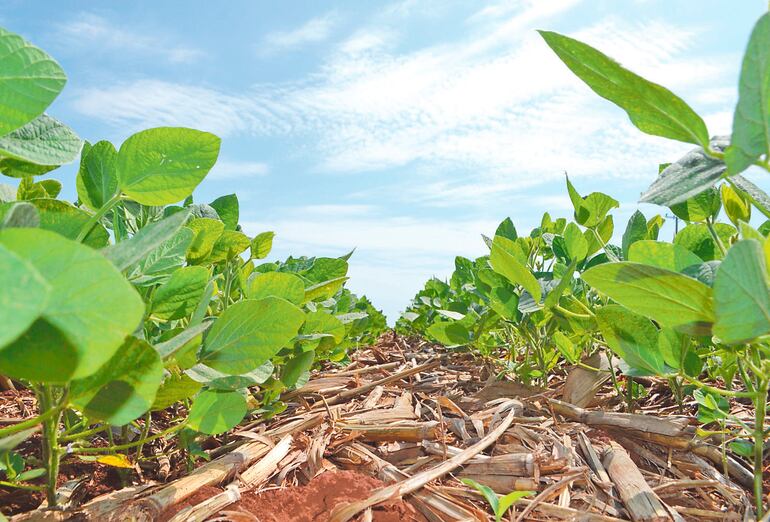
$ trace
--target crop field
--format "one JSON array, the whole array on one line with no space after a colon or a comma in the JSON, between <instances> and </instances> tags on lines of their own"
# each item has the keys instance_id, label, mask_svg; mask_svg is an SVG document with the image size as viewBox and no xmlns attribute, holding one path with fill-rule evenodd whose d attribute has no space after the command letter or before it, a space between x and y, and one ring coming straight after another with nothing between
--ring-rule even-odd
<instances>
[{"instance_id":1,"label":"crop field","mask_svg":"<svg viewBox=\"0 0 770 522\"><path fill-rule=\"evenodd\" d=\"M324 257L307 251L281 260L271 255L276 233L247 234L237 193L202 202L195 190L218 161L222 139L204 129L157 127L136 132L121 143L83 141L74 130L45 112L66 86L66 72L48 52L11 31L0 28L0 173L0 194L0 520L326 521L561 520L601 521L770 520L770 196L743 174L750 168L770 174L770 12L756 21L742 59L731 136L712 136L704 120L679 96L623 67L604 51L557 32L540 31L542 42L594 93L623 110L640 133L693 145L686 155L646 166L660 173L639 200L660 208L654 216L635 211L626 223L619 222L614 195L582 190L580 179L562 178L572 208L565 219L545 209L537 227L524 232L508 217L482 237L488 253L475 259L457 257L451 278L428 280L391 328L376 303L348 289L350 256ZM76 200L59 199L64 185L46 174L72 162L79 166L71 183ZM676 233L663 233L665 221L676 220Z\"/></svg>"}]
</instances>

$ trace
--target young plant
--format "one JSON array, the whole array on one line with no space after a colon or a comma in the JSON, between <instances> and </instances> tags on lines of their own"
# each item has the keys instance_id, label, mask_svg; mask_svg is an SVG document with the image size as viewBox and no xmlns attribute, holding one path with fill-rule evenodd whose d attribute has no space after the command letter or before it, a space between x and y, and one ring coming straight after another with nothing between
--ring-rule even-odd
<instances>
[{"instance_id":1,"label":"young plant","mask_svg":"<svg viewBox=\"0 0 770 522\"><path fill-rule=\"evenodd\" d=\"M507 511L518 501L525 497L535 495L534 491L514 491L502 496L498 496L492 489L487 486L480 484L472 479L462 478L461 482L468 486L472 487L481 493L488 502L494 513L496 522L500 522Z\"/></svg>"}]
</instances>

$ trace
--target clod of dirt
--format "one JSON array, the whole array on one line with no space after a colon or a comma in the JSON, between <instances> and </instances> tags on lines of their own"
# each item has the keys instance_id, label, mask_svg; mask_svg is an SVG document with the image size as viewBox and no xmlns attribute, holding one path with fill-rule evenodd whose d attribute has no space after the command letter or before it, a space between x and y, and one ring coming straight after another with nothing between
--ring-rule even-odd
<instances>
[{"instance_id":1,"label":"clod of dirt","mask_svg":"<svg viewBox=\"0 0 770 522\"><path fill-rule=\"evenodd\" d=\"M333 508L338 504L362 500L369 497L372 491L385 485L381 481L365 475L351 471L328 471L314 478L307 485L266 491L256 494L245 493L239 502L227 508L227 511L246 511L258 517L261 522L327 522ZM411 505L402 500L378 505L372 509L374 522L422 522L426 520Z\"/></svg>"}]
</instances>

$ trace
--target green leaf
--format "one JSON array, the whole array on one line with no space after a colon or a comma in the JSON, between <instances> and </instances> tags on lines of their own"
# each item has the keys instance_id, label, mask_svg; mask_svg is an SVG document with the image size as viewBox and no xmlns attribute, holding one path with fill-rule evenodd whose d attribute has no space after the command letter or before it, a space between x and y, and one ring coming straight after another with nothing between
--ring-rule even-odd
<instances>
[{"instance_id":1,"label":"green leaf","mask_svg":"<svg viewBox=\"0 0 770 522\"><path fill-rule=\"evenodd\" d=\"M169 373L163 381L157 392L155 399L151 407L152 411L158 411L163 410L180 401L191 397L202 388L202 384L195 381L185 374Z\"/></svg>"},{"instance_id":2,"label":"green leaf","mask_svg":"<svg viewBox=\"0 0 770 522\"><path fill-rule=\"evenodd\" d=\"M250 281L246 289L246 295L251 299L259 299L270 296L280 297L294 304L299 305L303 303L305 295L305 285L301 278L293 274L280 272L268 272L263 274L256 274Z\"/></svg>"},{"instance_id":3,"label":"green leaf","mask_svg":"<svg viewBox=\"0 0 770 522\"><path fill-rule=\"evenodd\" d=\"M184 238L177 235L189 214L185 212L180 212L142 228L132 237L102 250L103 255L120 270L124 270L141 261L142 273L148 274L162 272L167 266L168 252ZM188 234L188 241L192 240L192 234ZM158 268L158 264L163 265L163 269Z\"/></svg>"},{"instance_id":4,"label":"green leaf","mask_svg":"<svg viewBox=\"0 0 770 522\"><path fill-rule=\"evenodd\" d=\"M702 148L698 147L664 169L653 183L641 197L640 202L652 203L671 207L684 202L710 188L726 173L726 167L724 162L706 155ZM717 137L711 143L711 149L720 152L726 144L725 137Z\"/></svg>"},{"instance_id":5,"label":"green leaf","mask_svg":"<svg viewBox=\"0 0 770 522\"><path fill-rule=\"evenodd\" d=\"M271 297L258 300L247 300L241 301L227 308L216 321L207 335L200 353L200 362L225 373L236 375L248 372L263 364L270 359L296 335L305 318L305 314L294 305L283 299Z\"/></svg>"},{"instance_id":6,"label":"green leaf","mask_svg":"<svg viewBox=\"0 0 770 522\"><path fill-rule=\"evenodd\" d=\"M658 345L658 330L650 320L637 314L633 313L619 305L609 305L599 309L596 313L596 320L602 334L609 347L620 357L633 368L649 372L655 375L664 375L666 371L663 356Z\"/></svg>"},{"instance_id":7,"label":"green leaf","mask_svg":"<svg viewBox=\"0 0 770 522\"><path fill-rule=\"evenodd\" d=\"M37 327L0 351L0 372L10 376L42 382L65 382L71 379L85 377L97 371L121 346L125 338L140 324L144 311L144 305L140 297L115 267L97 251L48 231L36 229L0 229L0 244L35 267L51 288L50 297Z\"/></svg>"},{"instance_id":8,"label":"green leaf","mask_svg":"<svg viewBox=\"0 0 770 522\"><path fill-rule=\"evenodd\" d=\"M192 343L199 345L202 340L202 335L211 325L212 321L206 321L201 323L189 326L181 332L166 340L155 345L155 349L164 360L174 355L179 351L184 349Z\"/></svg>"},{"instance_id":9,"label":"green leaf","mask_svg":"<svg viewBox=\"0 0 770 522\"><path fill-rule=\"evenodd\" d=\"M335 295L340 290L349 278L347 277L340 277L327 281L321 282L306 288L303 303L314 301L327 299Z\"/></svg>"},{"instance_id":10,"label":"green leaf","mask_svg":"<svg viewBox=\"0 0 770 522\"><path fill-rule=\"evenodd\" d=\"M117 169L119 185L124 193L135 201L144 205L163 205L175 203L188 197L211 169L217 160L221 140L213 134L186 128L161 127L142 131L131 136L121 146L118 154Z\"/></svg>"},{"instance_id":11,"label":"green leaf","mask_svg":"<svg viewBox=\"0 0 770 522\"><path fill-rule=\"evenodd\" d=\"M709 218L716 216L721 208L721 200L718 191L713 187L711 187L690 198L685 201L671 206L672 213L679 218L689 222L702 222Z\"/></svg>"},{"instance_id":12,"label":"green leaf","mask_svg":"<svg viewBox=\"0 0 770 522\"><path fill-rule=\"evenodd\" d=\"M52 117L42 114L32 121L6 135L0 136L0 155L38 165L57 166L74 161L80 152L83 142L70 128Z\"/></svg>"},{"instance_id":13,"label":"green leaf","mask_svg":"<svg viewBox=\"0 0 770 522\"><path fill-rule=\"evenodd\" d=\"M519 316L518 310L519 296L507 287L503 286L492 287L489 295L490 299L489 306L503 318L509 320L513 320Z\"/></svg>"},{"instance_id":14,"label":"green leaf","mask_svg":"<svg viewBox=\"0 0 770 522\"><path fill-rule=\"evenodd\" d=\"M471 479L465 478L460 478L461 482L466 485L472 487L481 493L487 501L492 509L494 513L497 513L499 508L499 502L497 494L493 490L487 486L481 484Z\"/></svg>"},{"instance_id":15,"label":"green leaf","mask_svg":"<svg viewBox=\"0 0 770 522\"><path fill-rule=\"evenodd\" d=\"M301 336L319 336L314 342L307 343L313 348L317 348L323 350L330 350L336 345L342 342L346 333L345 326L338 318L331 314L321 310L306 313L306 317L305 322L300 330Z\"/></svg>"},{"instance_id":16,"label":"green leaf","mask_svg":"<svg viewBox=\"0 0 770 522\"><path fill-rule=\"evenodd\" d=\"M9 177L20 178L36 176L40 176L58 168L58 165L39 165L25 161L0 155L0 172Z\"/></svg>"},{"instance_id":17,"label":"green leaf","mask_svg":"<svg viewBox=\"0 0 770 522\"><path fill-rule=\"evenodd\" d=\"M700 145L707 146L709 139L708 131L704 122L683 100L664 87L647 80L626 69L609 57L588 45L577 40L550 31L540 31L541 36L565 64L598 95L614 103L626 111L633 124L645 133Z\"/></svg>"},{"instance_id":18,"label":"green leaf","mask_svg":"<svg viewBox=\"0 0 770 522\"><path fill-rule=\"evenodd\" d=\"M207 218L198 218L188 222L187 227L193 231L194 235L191 243L187 251L187 259L192 263L201 262L210 255L217 241L224 231L224 223L218 220Z\"/></svg>"},{"instance_id":19,"label":"green leaf","mask_svg":"<svg viewBox=\"0 0 770 522\"><path fill-rule=\"evenodd\" d=\"M497 510L495 511L496 517L496 522L500 522L507 511L517 502L523 498L535 495L535 492L531 491L520 491L513 491L499 498L499 504Z\"/></svg>"},{"instance_id":20,"label":"green leaf","mask_svg":"<svg viewBox=\"0 0 770 522\"><path fill-rule=\"evenodd\" d=\"M503 246L498 235L493 241L490 258L490 264L495 271L508 279L512 283L521 285L532 295L536 302L540 302L542 295L540 284L527 267L522 264L507 250Z\"/></svg>"},{"instance_id":21,"label":"green leaf","mask_svg":"<svg viewBox=\"0 0 770 522\"><path fill-rule=\"evenodd\" d=\"M71 402L89 418L107 421L114 425L124 425L140 416L151 408L163 377L163 366L159 355L154 348L144 341L130 336L108 362L101 367L96 373L86 378L73 381L70 390Z\"/></svg>"},{"instance_id":22,"label":"green leaf","mask_svg":"<svg viewBox=\"0 0 770 522\"><path fill-rule=\"evenodd\" d=\"M40 225L40 218L37 209L33 204L26 202L21 202L12 205L2 218L2 222L0 228L38 228Z\"/></svg>"},{"instance_id":23,"label":"green leaf","mask_svg":"<svg viewBox=\"0 0 770 522\"><path fill-rule=\"evenodd\" d=\"M315 358L315 351L314 350L304 351L290 358L282 368L280 380L287 388L291 388L298 384L304 374L309 372Z\"/></svg>"},{"instance_id":24,"label":"green leaf","mask_svg":"<svg viewBox=\"0 0 770 522\"><path fill-rule=\"evenodd\" d=\"M239 202L236 194L232 194L228 195L222 196L210 203L210 206L215 209L219 217L225 224L226 230L235 230L239 222Z\"/></svg>"},{"instance_id":25,"label":"green leaf","mask_svg":"<svg viewBox=\"0 0 770 522\"><path fill-rule=\"evenodd\" d=\"M705 261L720 259L722 255L706 224L694 224L684 227L675 237L673 243L682 247L692 252ZM714 228L723 245L726 247L730 244L730 238L738 232L733 226L723 223L714 223Z\"/></svg>"},{"instance_id":26,"label":"green leaf","mask_svg":"<svg viewBox=\"0 0 770 522\"><path fill-rule=\"evenodd\" d=\"M0 29L0 135L6 134L36 118L47 108L62 90L66 81L66 76L58 63L42 50L34 46L16 34Z\"/></svg>"},{"instance_id":27,"label":"green leaf","mask_svg":"<svg viewBox=\"0 0 770 522\"><path fill-rule=\"evenodd\" d=\"M259 234L252 239L251 248L252 259L262 259L268 256L272 248L273 240L275 236L275 233L271 231L267 231Z\"/></svg>"},{"instance_id":28,"label":"green leaf","mask_svg":"<svg viewBox=\"0 0 770 522\"><path fill-rule=\"evenodd\" d=\"M440 343L446 346L455 346L467 344L470 340L470 334L468 330L462 323L454 321L445 321L443 322L437 322L431 325L427 330L428 335L436 340Z\"/></svg>"},{"instance_id":29,"label":"green leaf","mask_svg":"<svg viewBox=\"0 0 770 522\"><path fill-rule=\"evenodd\" d=\"M237 390L261 384L267 381L272 375L274 368L272 362L268 361L256 369L241 375L229 375L218 371L203 364L197 364L186 370L184 373L197 382L204 384L210 389L215 389L225 391Z\"/></svg>"},{"instance_id":30,"label":"green leaf","mask_svg":"<svg viewBox=\"0 0 770 522\"><path fill-rule=\"evenodd\" d=\"M515 227L509 216L500 223L495 232L495 236L501 236L513 241L517 239L518 235Z\"/></svg>"},{"instance_id":31,"label":"green leaf","mask_svg":"<svg viewBox=\"0 0 770 522\"><path fill-rule=\"evenodd\" d=\"M213 264L234 259L239 255L250 247L250 238L241 232L232 230L224 230L214 244L210 254L206 257L205 262L208 264Z\"/></svg>"},{"instance_id":32,"label":"green leaf","mask_svg":"<svg viewBox=\"0 0 770 522\"><path fill-rule=\"evenodd\" d=\"M674 328L681 332L696 335L709 335L714 320L711 288L696 280L669 270L632 262L615 262L596 266L583 273L582 277L588 284L634 312L657 321L661 325Z\"/></svg>"},{"instance_id":33,"label":"green leaf","mask_svg":"<svg viewBox=\"0 0 770 522\"><path fill-rule=\"evenodd\" d=\"M614 221L612 215L608 215L595 229L604 244L608 244L614 234ZM593 230L584 230L584 236L588 244L588 252L587 256L591 256L601 249L602 245L596 237Z\"/></svg>"},{"instance_id":34,"label":"green leaf","mask_svg":"<svg viewBox=\"0 0 770 522\"><path fill-rule=\"evenodd\" d=\"M588 251L588 243L584 237L582 232L576 224L571 223L566 226L563 235L565 245L570 261L580 262L586 258Z\"/></svg>"},{"instance_id":35,"label":"green leaf","mask_svg":"<svg viewBox=\"0 0 770 522\"><path fill-rule=\"evenodd\" d=\"M644 215L638 209L630 218L625 231L622 237L622 250L624 259L628 259L630 246L631 247L635 242L647 239L647 221Z\"/></svg>"},{"instance_id":36,"label":"green leaf","mask_svg":"<svg viewBox=\"0 0 770 522\"><path fill-rule=\"evenodd\" d=\"M195 266L181 268L172 273L171 277L157 289L153 295L150 307L150 312L154 317L164 320L177 320L189 316L195 309L208 283L209 272L207 268Z\"/></svg>"},{"instance_id":37,"label":"green leaf","mask_svg":"<svg viewBox=\"0 0 770 522\"><path fill-rule=\"evenodd\" d=\"M759 18L753 29L744 55L739 82L739 97L734 114L731 144L724 155L731 174L738 174L750 166L762 155L770 152L770 81L770 14L766 13Z\"/></svg>"},{"instance_id":38,"label":"green leaf","mask_svg":"<svg viewBox=\"0 0 770 522\"><path fill-rule=\"evenodd\" d=\"M92 210L96 211L103 207L118 191L117 169L117 150L109 141L99 141L86 152L84 147L76 180L77 193L81 202Z\"/></svg>"},{"instance_id":39,"label":"green leaf","mask_svg":"<svg viewBox=\"0 0 770 522\"><path fill-rule=\"evenodd\" d=\"M64 201L45 198L29 200L29 203L34 205L38 212L39 218L39 228L57 233L66 238L75 240L83 227L89 222L91 216L84 211ZM96 224L82 242L87 245L96 248L105 247L109 241L109 235L106 229L100 224ZM16 205L21 203L0 204L0 219Z\"/></svg>"},{"instance_id":40,"label":"green leaf","mask_svg":"<svg viewBox=\"0 0 770 522\"><path fill-rule=\"evenodd\" d=\"M746 195L755 207L763 214L770 219L770 196L764 191L747 179L740 175L735 175L730 178L731 182Z\"/></svg>"},{"instance_id":41,"label":"green leaf","mask_svg":"<svg viewBox=\"0 0 770 522\"><path fill-rule=\"evenodd\" d=\"M313 283L319 283L339 278L346 276L348 269L348 264L346 260L341 258L326 258L323 257L315 259L310 269L303 272L302 275L308 280Z\"/></svg>"},{"instance_id":42,"label":"green leaf","mask_svg":"<svg viewBox=\"0 0 770 522\"><path fill-rule=\"evenodd\" d=\"M629 250L628 256L628 260L634 262L654 266L676 272L680 272L687 267L703 263L703 260L685 248L679 245L665 242L647 240L643 240L633 244Z\"/></svg>"},{"instance_id":43,"label":"green leaf","mask_svg":"<svg viewBox=\"0 0 770 522\"><path fill-rule=\"evenodd\" d=\"M751 207L747 197L746 199L728 184L721 185L721 199L727 216L734 225L738 226L739 222L749 222L751 217Z\"/></svg>"},{"instance_id":44,"label":"green leaf","mask_svg":"<svg viewBox=\"0 0 770 522\"><path fill-rule=\"evenodd\" d=\"M770 333L770 289L768 289L766 263L762 246L758 241L750 239L740 241L733 245L719 267L714 284L714 297L716 316L716 322L714 326L714 334L724 342L730 344L752 341L756 337Z\"/></svg>"},{"instance_id":45,"label":"green leaf","mask_svg":"<svg viewBox=\"0 0 770 522\"><path fill-rule=\"evenodd\" d=\"M2 327L0 331L0 349L17 338L28 329L43 312L49 299L50 286L34 266L0 244L0 291L0 323Z\"/></svg>"},{"instance_id":46,"label":"green leaf","mask_svg":"<svg viewBox=\"0 0 770 522\"><path fill-rule=\"evenodd\" d=\"M194 400L188 416L188 426L192 429L210 435L215 435L226 432L236 426L245 416L247 412L247 403L243 395L237 391L227 391L207 390L200 393Z\"/></svg>"}]
</instances>

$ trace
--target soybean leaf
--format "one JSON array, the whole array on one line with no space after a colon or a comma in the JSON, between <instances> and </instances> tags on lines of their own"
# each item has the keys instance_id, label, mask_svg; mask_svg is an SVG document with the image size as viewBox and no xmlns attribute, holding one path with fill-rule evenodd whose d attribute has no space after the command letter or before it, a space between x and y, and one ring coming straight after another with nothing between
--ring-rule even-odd
<instances>
[{"instance_id":1,"label":"soybean leaf","mask_svg":"<svg viewBox=\"0 0 770 522\"><path fill-rule=\"evenodd\" d=\"M687 226L683 229L675 236L673 243L683 247L692 252L705 261L709 261L722 258L722 254L706 224L693 224ZM713 226L717 236L726 248L730 243L730 238L738 232L733 226L723 223L715 223Z\"/></svg>"},{"instance_id":2,"label":"soybean leaf","mask_svg":"<svg viewBox=\"0 0 770 522\"><path fill-rule=\"evenodd\" d=\"M490 264L495 271L508 279L512 283L521 285L532 295L536 302L540 302L542 295L541 289L537 280L527 267L521 263L507 250L503 246L499 235L493 241L490 258Z\"/></svg>"},{"instance_id":3,"label":"soybean leaf","mask_svg":"<svg viewBox=\"0 0 770 522\"><path fill-rule=\"evenodd\" d=\"M246 300L236 303L225 310L215 322L205 339L200 355L200 362L222 372L234 375L242 374L253 370L270 359L296 335L305 318L305 314L294 305L283 299L271 297L258 300Z\"/></svg>"},{"instance_id":4,"label":"soybean leaf","mask_svg":"<svg viewBox=\"0 0 770 522\"><path fill-rule=\"evenodd\" d=\"M564 242L570 260L579 263L586 258L588 251L588 243L584 237L582 232L576 224L570 222L566 227L563 233Z\"/></svg>"},{"instance_id":5,"label":"soybean leaf","mask_svg":"<svg viewBox=\"0 0 770 522\"><path fill-rule=\"evenodd\" d=\"M737 226L741 221L746 222L750 221L751 215L751 207L748 199L728 185L724 183L721 187L721 197L725 212L731 222Z\"/></svg>"},{"instance_id":6,"label":"soybean leaf","mask_svg":"<svg viewBox=\"0 0 770 522\"><path fill-rule=\"evenodd\" d=\"M225 224L225 228L228 230L235 230L239 221L239 202L236 194L231 194L229 195L222 196L213 201L210 205L217 213L219 217Z\"/></svg>"},{"instance_id":7,"label":"soybean leaf","mask_svg":"<svg viewBox=\"0 0 770 522\"><path fill-rule=\"evenodd\" d=\"M619 206L619 204L616 200L605 194L598 192L592 193L584 197L580 196L570 181L566 176L566 182L570 198L573 204L575 220L580 224L586 227L591 228L595 227L601 223L606 218L607 214L610 210Z\"/></svg>"},{"instance_id":8,"label":"soybean leaf","mask_svg":"<svg viewBox=\"0 0 770 522\"><path fill-rule=\"evenodd\" d=\"M141 286L154 284L165 279L186 262L186 252L193 239L193 231L183 226L170 238L164 241L150 252L134 266L128 270L129 278L133 284Z\"/></svg>"},{"instance_id":9,"label":"soybean leaf","mask_svg":"<svg viewBox=\"0 0 770 522\"><path fill-rule=\"evenodd\" d=\"M0 244L0 291L0 323L2 327L0 331L0 349L24 333L43 312L49 298L50 286L34 266Z\"/></svg>"},{"instance_id":10,"label":"soybean leaf","mask_svg":"<svg viewBox=\"0 0 770 522\"><path fill-rule=\"evenodd\" d=\"M36 229L0 229L0 244L35 267L51 288L50 295L40 321L21 337L0 351L0 371L9 376L43 382L65 382L71 379L85 377L97 371L119 348L127 335L133 332L142 319L144 308L141 298L115 267L98 252L86 246L64 238L52 232ZM87 274L87 285L83 280Z\"/></svg>"},{"instance_id":11,"label":"soybean leaf","mask_svg":"<svg viewBox=\"0 0 770 522\"><path fill-rule=\"evenodd\" d=\"M0 172L9 177L20 178L36 176L40 176L58 168L60 165L40 165L15 158L9 157L4 157L0 153Z\"/></svg>"},{"instance_id":12,"label":"soybean leaf","mask_svg":"<svg viewBox=\"0 0 770 522\"><path fill-rule=\"evenodd\" d=\"M489 306L505 319L512 320L519 316L518 310L519 296L510 289L504 286L496 286L491 289L489 296L490 299Z\"/></svg>"},{"instance_id":13,"label":"soybean leaf","mask_svg":"<svg viewBox=\"0 0 770 522\"><path fill-rule=\"evenodd\" d=\"M716 217L721 207L721 200L718 192L714 187L710 187L705 190L681 203L670 206L672 213L679 218L689 222L702 222L711 217Z\"/></svg>"},{"instance_id":14,"label":"soybean leaf","mask_svg":"<svg viewBox=\"0 0 770 522\"><path fill-rule=\"evenodd\" d=\"M46 109L62 90L66 81L66 76L58 63L42 50L34 46L16 34L0 29L0 135L6 134L36 118Z\"/></svg>"},{"instance_id":15,"label":"soybean leaf","mask_svg":"<svg viewBox=\"0 0 770 522\"><path fill-rule=\"evenodd\" d=\"M246 295L251 299L259 299L270 296L281 297L294 304L299 305L303 302L305 295L305 287L304 283L300 277L293 274L280 272L269 272L262 274L257 274L251 279L246 288Z\"/></svg>"},{"instance_id":16,"label":"soybean leaf","mask_svg":"<svg viewBox=\"0 0 770 522\"><path fill-rule=\"evenodd\" d=\"M216 435L232 429L244 418L247 412L247 401L239 391L233 391L204 390L194 400L188 416L188 426L192 429L210 435Z\"/></svg>"},{"instance_id":17,"label":"soybean leaf","mask_svg":"<svg viewBox=\"0 0 770 522\"><path fill-rule=\"evenodd\" d=\"M509 216L500 223L495 232L495 236L501 236L513 241L517 239L518 235L515 227Z\"/></svg>"},{"instance_id":18,"label":"soybean leaf","mask_svg":"<svg viewBox=\"0 0 770 522\"><path fill-rule=\"evenodd\" d=\"M182 200L189 196L213 166L219 154L220 139L212 134L187 128L161 127L142 131L131 136L121 146L118 154L117 169L119 185L124 193L135 201L144 205L162 205L171 204Z\"/></svg>"},{"instance_id":19,"label":"soybean leaf","mask_svg":"<svg viewBox=\"0 0 770 522\"><path fill-rule=\"evenodd\" d=\"M224 223L218 220L207 218L196 218L188 223L187 227L193 231L194 235L187 252L187 259L192 263L201 262L210 255L216 242L222 234L224 230Z\"/></svg>"},{"instance_id":20,"label":"soybean leaf","mask_svg":"<svg viewBox=\"0 0 770 522\"><path fill-rule=\"evenodd\" d=\"M303 277L313 283L319 283L343 277L347 274L348 268L348 264L346 260L341 258L322 258L315 259L311 268L302 273Z\"/></svg>"},{"instance_id":21,"label":"soybean leaf","mask_svg":"<svg viewBox=\"0 0 770 522\"><path fill-rule=\"evenodd\" d=\"M446 346L466 345L470 340L470 334L467 328L461 323L454 321L434 322L427 330L428 335L435 339L442 344Z\"/></svg>"},{"instance_id":22,"label":"soybean leaf","mask_svg":"<svg viewBox=\"0 0 770 522\"><path fill-rule=\"evenodd\" d=\"M666 373L665 363L658 345L658 330L649 319L634 313L619 305L609 305L599 309L596 313L596 321L605 340L612 350L633 368L657 375L662 375Z\"/></svg>"},{"instance_id":23,"label":"soybean leaf","mask_svg":"<svg viewBox=\"0 0 770 522\"><path fill-rule=\"evenodd\" d=\"M315 349L330 350L336 345L342 342L346 333L345 326L340 319L331 314L321 310L316 310L318 311L306 313L305 322L300 330L301 336L315 338L310 342L304 341L310 348L304 349Z\"/></svg>"},{"instance_id":24,"label":"soybean leaf","mask_svg":"<svg viewBox=\"0 0 770 522\"><path fill-rule=\"evenodd\" d=\"M233 230L224 230L214 244L210 253L204 261L208 264L213 264L234 259L236 257L249 248L250 244L249 238L241 232Z\"/></svg>"},{"instance_id":25,"label":"soybean leaf","mask_svg":"<svg viewBox=\"0 0 770 522\"><path fill-rule=\"evenodd\" d=\"M117 171L117 150L109 141L100 141L88 149L83 151L80 165L76 180L77 193L81 202L92 210L96 211L103 207L117 192L118 188Z\"/></svg>"},{"instance_id":26,"label":"soybean leaf","mask_svg":"<svg viewBox=\"0 0 770 522\"><path fill-rule=\"evenodd\" d=\"M314 350L304 351L290 358L281 369L281 374L280 381L288 388L302 385L300 382L305 374L309 372L315 358L315 351Z\"/></svg>"},{"instance_id":27,"label":"soybean leaf","mask_svg":"<svg viewBox=\"0 0 770 522\"><path fill-rule=\"evenodd\" d=\"M240 375L229 375L218 371L203 364L197 364L185 371L185 374L195 381L206 385L208 388L226 391L241 389L264 383L270 378L274 370L272 362L268 361L254 370Z\"/></svg>"},{"instance_id":28,"label":"soybean leaf","mask_svg":"<svg viewBox=\"0 0 770 522\"><path fill-rule=\"evenodd\" d=\"M209 271L206 267L191 266L181 268L172 273L171 277L158 288L153 295L150 307L150 312L153 316L162 320L177 320L189 316L195 309L208 283Z\"/></svg>"},{"instance_id":29,"label":"soybean leaf","mask_svg":"<svg viewBox=\"0 0 770 522\"><path fill-rule=\"evenodd\" d=\"M622 250L624 259L629 259L629 249L635 242L647 239L647 221L644 215L637 209L630 218L625 231L622 237Z\"/></svg>"},{"instance_id":30,"label":"soybean leaf","mask_svg":"<svg viewBox=\"0 0 770 522\"><path fill-rule=\"evenodd\" d=\"M34 205L38 212L39 220L39 228L57 233L66 238L75 240L83 227L89 222L90 215L84 211L64 201L45 198L28 200L28 202ZM96 224L82 242L87 245L96 248L105 247L109 241L109 235L106 229L100 224ZM21 203L12 203L8 204L0 204L0 219L13 207Z\"/></svg>"},{"instance_id":31,"label":"soybean leaf","mask_svg":"<svg viewBox=\"0 0 770 522\"><path fill-rule=\"evenodd\" d=\"M724 342L731 344L749 341L770 331L770 292L768 288L765 255L761 244L754 239L740 241L731 247L717 272L714 284L714 297L716 316L716 322L714 326L714 334Z\"/></svg>"},{"instance_id":32,"label":"soybean leaf","mask_svg":"<svg viewBox=\"0 0 770 522\"><path fill-rule=\"evenodd\" d=\"M748 197L754 206L763 214L770 219L770 196L756 185L741 175L735 175L730 178L730 181Z\"/></svg>"},{"instance_id":33,"label":"soybean leaf","mask_svg":"<svg viewBox=\"0 0 770 522\"><path fill-rule=\"evenodd\" d=\"M303 303L319 300L327 299L333 296L342 288L344 284L349 278L347 277L339 277L328 281L321 282L306 288Z\"/></svg>"},{"instance_id":34,"label":"soybean leaf","mask_svg":"<svg viewBox=\"0 0 770 522\"><path fill-rule=\"evenodd\" d=\"M694 335L708 335L714 320L711 288L696 280L672 271L652 266L629 262L615 262L596 266L583 273L582 277L588 284L634 312L654 320L663 325Z\"/></svg>"},{"instance_id":35,"label":"soybean leaf","mask_svg":"<svg viewBox=\"0 0 770 522\"><path fill-rule=\"evenodd\" d=\"M252 239L251 246L251 255L252 259L262 259L266 257L272 249L272 245L275 233L271 231L267 231L259 234Z\"/></svg>"},{"instance_id":36,"label":"soybean leaf","mask_svg":"<svg viewBox=\"0 0 770 522\"><path fill-rule=\"evenodd\" d=\"M703 260L685 248L679 245L665 242L646 240L635 242L630 248L627 259L630 261L658 267L676 272L680 272L686 268L693 265L700 265Z\"/></svg>"},{"instance_id":37,"label":"soybean leaf","mask_svg":"<svg viewBox=\"0 0 770 522\"><path fill-rule=\"evenodd\" d=\"M195 381L187 375L183 373L171 373L166 376L158 390L154 401L151 408L154 411L158 411L163 410L180 401L191 397L202 388L202 384Z\"/></svg>"},{"instance_id":38,"label":"soybean leaf","mask_svg":"<svg viewBox=\"0 0 770 522\"><path fill-rule=\"evenodd\" d=\"M56 166L71 162L76 159L82 147L82 140L68 126L49 116L41 113L36 119L9 133L0 137L0 155L39 165Z\"/></svg>"},{"instance_id":39,"label":"soybean leaf","mask_svg":"<svg viewBox=\"0 0 770 522\"><path fill-rule=\"evenodd\" d=\"M726 173L726 166L722 160L708 156L701 147L698 147L664 169L653 183L641 197L640 202L657 204L671 207L684 202L710 188ZM715 151L720 152L727 146L727 137L721 136L714 138L711 142L710 148Z\"/></svg>"},{"instance_id":40,"label":"soybean leaf","mask_svg":"<svg viewBox=\"0 0 770 522\"><path fill-rule=\"evenodd\" d=\"M173 356L176 352L184 347L207 330L211 325L212 321L206 321L198 324L189 326L181 332L166 341L156 344L155 348L163 359Z\"/></svg>"},{"instance_id":41,"label":"soybean leaf","mask_svg":"<svg viewBox=\"0 0 770 522\"><path fill-rule=\"evenodd\" d=\"M2 218L2 223L0 223L0 228L38 228L40 225L40 217L37 209L33 204L26 202L20 202L11 206Z\"/></svg>"},{"instance_id":42,"label":"soybean leaf","mask_svg":"<svg viewBox=\"0 0 770 522\"><path fill-rule=\"evenodd\" d=\"M158 353L147 343L130 336L108 362L94 374L86 378L72 381L70 391L72 403L88 417L109 422L114 425L123 425L137 418L150 409L154 401L163 376L163 366Z\"/></svg>"},{"instance_id":43,"label":"soybean leaf","mask_svg":"<svg viewBox=\"0 0 770 522\"><path fill-rule=\"evenodd\" d=\"M177 213L142 228L133 237L101 250L104 256L122 271L143 260L143 273L157 273L158 271L150 268L159 263L161 259L165 259L164 253L168 251L165 242L170 241L180 229L189 215L186 211Z\"/></svg>"},{"instance_id":44,"label":"soybean leaf","mask_svg":"<svg viewBox=\"0 0 770 522\"><path fill-rule=\"evenodd\" d=\"M770 14L766 13L759 18L752 31L743 59L739 83L739 96L734 115L731 144L724 155L731 175L740 173L751 165L762 155L770 153L770 105L768 101L770 97Z\"/></svg>"},{"instance_id":45,"label":"soybean leaf","mask_svg":"<svg viewBox=\"0 0 770 522\"><path fill-rule=\"evenodd\" d=\"M667 89L645 79L626 69L609 57L588 45L577 40L550 31L540 31L541 36L565 64L598 95L614 103L626 111L633 124L646 133L704 146L708 145L708 131L704 122L683 100Z\"/></svg>"}]
</instances>

